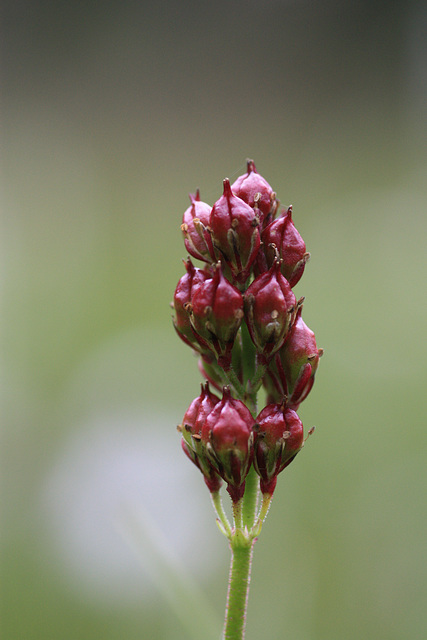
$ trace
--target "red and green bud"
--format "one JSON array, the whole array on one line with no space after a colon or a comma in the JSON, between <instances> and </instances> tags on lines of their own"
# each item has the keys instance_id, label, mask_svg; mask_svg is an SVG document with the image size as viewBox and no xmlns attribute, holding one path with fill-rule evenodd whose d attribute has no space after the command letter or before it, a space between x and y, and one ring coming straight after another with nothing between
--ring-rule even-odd
<instances>
[{"instance_id":1,"label":"red and green bud","mask_svg":"<svg viewBox=\"0 0 427 640\"><path fill-rule=\"evenodd\" d=\"M184 438L181 438L181 445L182 449L185 454L195 465L199 469L203 475L204 480L207 487L211 493L215 493L219 491L222 485L222 480L215 471L211 465L207 470L203 469L200 463L200 459L195 452L188 445Z\"/></svg>"},{"instance_id":2,"label":"red and green bud","mask_svg":"<svg viewBox=\"0 0 427 640\"><path fill-rule=\"evenodd\" d=\"M211 242L209 233L206 228L209 224L211 210L211 206L201 201L198 189L195 195L190 195L191 206L184 212L181 228L183 233L185 246L190 255L197 259L210 263L213 261L210 249Z\"/></svg>"},{"instance_id":3,"label":"red and green bud","mask_svg":"<svg viewBox=\"0 0 427 640\"><path fill-rule=\"evenodd\" d=\"M303 425L296 412L286 406L284 402L280 404L269 404L262 410L256 419L254 445L254 454L253 463L256 471L260 477L260 488L263 494L273 494L277 480L277 475L291 463L304 444Z\"/></svg>"},{"instance_id":4,"label":"red and green bud","mask_svg":"<svg viewBox=\"0 0 427 640\"><path fill-rule=\"evenodd\" d=\"M233 278L242 287L249 276L251 267L260 248L259 214L246 203L232 192L229 180L225 178L223 196L215 203L212 209L209 223L213 246L217 257L229 267Z\"/></svg>"},{"instance_id":5,"label":"red and green bud","mask_svg":"<svg viewBox=\"0 0 427 640\"><path fill-rule=\"evenodd\" d=\"M253 342L262 361L267 362L275 352L280 349L295 318L296 310L296 299L288 282L280 271L280 260L276 259L270 269L255 279L244 294L245 314L246 323Z\"/></svg>"},{"instance_id":6,"label":"red and green bud","mask_svg":"<svg viewBox=\"0 0 427 640\"><path fill-rule=\"evenodd\" d=\"M224 387L222 400L217 403L206 419L202 427L201 435L207 456L218 474L228 485L227 489L233 501L236 502L243 496L246 477L252 462L253 452L253 432L254 420L249 410L243 402L232 398L229 387Z\"/></svg>"},{"instance_id":7,"label":"red and green bud","mask_svg":"<svg viewBox=\"0 0 427 640\"><path fill-rule=\"evenodd\" d=\"M268 390L273 397L287 397L287 405L296 409L309 393L314 383L315 375L323 350L317 348L315 334L304 322L301 316L302 306L300 306L294 323L283 346L275 356L268 369L266 377L266 385Z\"/></svg>"},{"instance_id":8,"label":"red and green bud","mask_svg":"<svg viewBox=\"0 0 427 640\"><path fill-rule=\"evenodd\" d=\"M185 438L185 434L194 435L201 435L201 428L207 416L220 400L217 396L210 391L208 382L201 386L201 392L199 396L192 401L184 416L182 424L182 431ZM191 447L190 439L188 441Z\"/></svg>"},{"instance_id":9,"label":"red and green bud","mask_svg":"<svg viewBox=\"0 0 427 640\"><path fill-rule=\"evenodd\" d=\"M201 440L201 427L209 414L220 400L217 396L210 392L209 383L202 385L201 394L191 403L184 416L182 424L177 428L182 434L181 446L184 452L187 456L199 469L202 473L206 484L211 492L218 491L222 482L207 458Z\"/></svg>"},{"instance_id":10,"label":"red and green bud","mask_svg":"<svg viewBox=\"0 0 427 640\"><path fill-rule=\"evenodd\" d=\"M272 265L276 257L278 251L279 255L282 260L281 269L282 273L289 283L293 288L301 278L310 255L306 250L306 246L304 241L295 226L292 220L292 205L280 217L269 224L263 231L262 236L264 251L268 267Z\"/></svg>"},{"instance_id":11,"label":"red and green bud","mask_svg":"<svg viewBox=\"0 0 427 640\"><path fill-rule=\"evenodd\" d=\"M253 160L247 160L247 173L242 175L235 181L231 187L231 191L237 196L253 208L257 205L259 209L261 222L271 216L276 207L276 199L274 191L268 183L257 171Z\"/></svg>"},{"instance_id":12,"label":"red and green bud","mask_svg":"<svg viewBox=\"0 0 427 640\"><path fill-rule=\"evenodd\" d=\"M231 364L231 351L244 314L243 307L243 297L239 290L228 281L223 275L220 263L218 263L212 278L205 281L195 292L191 299L191 304L187 308L190 314L191 324L195 331L216 355L219 365L225 369L229 369Z\"/></svg>"},{"instance_id":13,"label":"red and green bud","mask_svg":"<svg viewBox=\"0 0 427 640\"><path fill-rule=\"evenodd\" d=\"M209 352L209 348L201 343L194 331L191 325L188 309L193 295L204 282L212 276L205 270L195 268L189 257L187 262L183 261L187 272L181 278L178 283L174 295L173 306L176 315L173 319L174 328L181 339L188 345L200 352Z\"/></svg>"}]
</instances>

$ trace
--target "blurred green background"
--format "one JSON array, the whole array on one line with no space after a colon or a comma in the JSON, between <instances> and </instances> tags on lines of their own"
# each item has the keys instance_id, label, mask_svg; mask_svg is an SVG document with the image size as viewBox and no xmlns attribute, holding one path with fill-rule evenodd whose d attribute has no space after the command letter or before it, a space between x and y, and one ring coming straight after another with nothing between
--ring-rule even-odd
<instances>
[{"instance_id":1,"label":"blurred green background","mask_svg":"<svg viewBox=\"0 0 427 640\"><path fill-rule=\"evenodd\" d=\"M285 205L293 203L295 223L313 256L295 292L306 297L304 316L325 351L314 388L300 412L305 425L318 427L297 462L280 479L271 511L255 550L246 639L265 637L316 640L367 638L393 640L424 637L427 623L425 363L426 359L426 124L427 88L426 3L419 2L266 0L205 3L68 2L5 0L2 11L3 78L2 83L2 461L2 637L9 640L188 638L154 579L142 533L140 557L126 543L127 509L141 510L167 538L169 546L210 601L221 627L228 569L228 548L215 526L207 492L198 473L181 454L175 427L200 386L193 354L173 334L169 304L186 255L179 227L190 193L200 186L202 199L212 204L221 194L222 178L241 175L249 155Z\"/></svg>"}]
</instances>

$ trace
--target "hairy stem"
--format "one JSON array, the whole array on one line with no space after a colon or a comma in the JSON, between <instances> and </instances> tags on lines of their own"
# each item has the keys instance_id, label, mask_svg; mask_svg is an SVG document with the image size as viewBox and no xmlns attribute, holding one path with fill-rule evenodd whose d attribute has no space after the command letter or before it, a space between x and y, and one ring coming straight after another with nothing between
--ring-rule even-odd
<instances>
[{"instance_id":1,"label":"hairy stem","mask_svg":"<svg viewBox=\"0 0 427 640\"><path fill-rule=\"evenodd\" d=\"M231 545L232 549L232 554L226 612L223 640L243 640L245 631L247 602L248 598L253 547L254 541L240 540L237 535Z\"/></svg>"},{"instance_id":2,"label":"hairy stem","mask_svg":"<svg viewBox=\"0 0 427 640\"><path fill-rule=\"evenodd\" d=\"M231 526L229 522L226 514L224 510L221 495L219 491L211 493L211 497L214 508L219 520L223 526L224 530L229 538L231 535Z\"/></svg>"},{"instance_id":3,"label":"hairy stem","mask_svg":"<svg viewBox=\"0 0 427 640\"><path fill-rule=\"evenodd\" d=\"M250 393L256 395L262 383L262 379L267 369L267 365L258 363L256 367L255 374L250 383Z\"/></svg>"},{"instance_id":4,"label":"hairy stem","mask_svg":"<svg viewBox=\"0 0 427 640\"><path fill-rule=\"evenodd\" d=\"M249 530L254 523L258 500L258 496L259 478L255 471L254 467L252 466L246 478L245 489L245 493L243 497L243 526L247 526Z\"/></svg>"},{"instance_id":5,"label":"hairy stem","mask_svg":"<svg viewBox=\"0 0 427 640\"><path fill-rule=\"evenodd\" d=\"M261 508L256 521L252 528L250 533L253 537L257 537L261 531L263 523L267 516L270 507L272 496L271 494L263 494Z\"/></svg>"},{"instance_id":6,"label":"hairy stem","mask_svg":"<svg viewBox=\"0 0 427 640\"><path fill-rule=\"evenodd\" d=\"M255 371L255 347L250 336L247 326L245 321L241 326L242 348L242 360L243 372L244 384L246 385L248 381L252 379L254 375Z\"/></svg>"},{"instance_id":7,"label":"hairy stem","mask_svg":"<svg viewBox=\"0 0 427 640\"><path fill-rule=\"evenodd\" d=\"M233 502L233 512L235 529L237 530L242 528L243 520L243 516L242 507L243 499L241 499L236 502Z\"/></svg>"},{"instance_id":8,"label":"hairy stem","mask_svg":"<svg viewBox=\"0 0 427 640\"><path fill-rule=\"evenodd\" d=\"M244 389L237 376L233 368L231 368L227 370L224 370L224 373L229 383L234 389L238 397L240 398L244 396Z\"/></svg>"}]
</instances>

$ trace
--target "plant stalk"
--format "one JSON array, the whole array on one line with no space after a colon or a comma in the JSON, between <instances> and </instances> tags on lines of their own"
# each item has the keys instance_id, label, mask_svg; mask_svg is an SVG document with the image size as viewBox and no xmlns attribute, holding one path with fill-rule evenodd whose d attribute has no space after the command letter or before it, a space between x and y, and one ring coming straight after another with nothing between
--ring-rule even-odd
<instances>
[{"instance_id":1,"label":"plant stalk","mask_svg":"<svg viewBox=\"0 0 427 640\"><path fill-rule=\"evenodd\" d=\"M236 537L231 541L232 554L225 620L223 640L244 640L247 604L248 599L252 556L254 540L240 539L239 532L236 532Z\"/></svg>"},{"instance_id":2,"label":"plant stalk","mask_svg":"<svg viewBox=\"0 0 427 640\"><path fill-rule=\"evenodd\" d=\"M243 526L247 526L249 530L254 523L258 502L258 498L259 478L253 466L250 469L245 482L245 492L243 498Z\"/></svg>"}]
</instances>

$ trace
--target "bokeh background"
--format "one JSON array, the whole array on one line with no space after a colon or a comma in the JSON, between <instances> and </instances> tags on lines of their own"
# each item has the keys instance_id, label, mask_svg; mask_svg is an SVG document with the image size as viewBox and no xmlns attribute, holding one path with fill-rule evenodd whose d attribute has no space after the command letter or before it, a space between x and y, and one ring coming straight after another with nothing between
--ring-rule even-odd
<instances>
[{"instance_id":1,"label":"bokeh background","mask_svg":"<svg viewBox=\"0 0 427 640\"><path fill-rule=\"evenodd\" d=\"M222 178L241 175L249 155L285 204L294 204L294 220L313 256L296 293L307 296L303 315L325 351L314 388L299 412L306 426L318 427L296 463L281 477L270 514L255 550L247 632L248 640L264 637L309 640L368 638L398 640L424 637L427 626L426 393L426 198L427 14L424 2L265 0L198 2L80 2L5 0L2 10L2 398L2 627L4 640L139 639L180 640L189 636L174 608L174 586L162 554L182 564L177 574L196 583L195 618L208 600L221 628L228 570L228 548L215 526L207 492L198 473L181 454L175 426L198 391L199 379L193 354L174 336L169 305L186 256L179 227L190 193L200 186L202 198L212 204L221 194ZM194 637L209 638L202 629Z\"/></svg>"}]
</instances>

